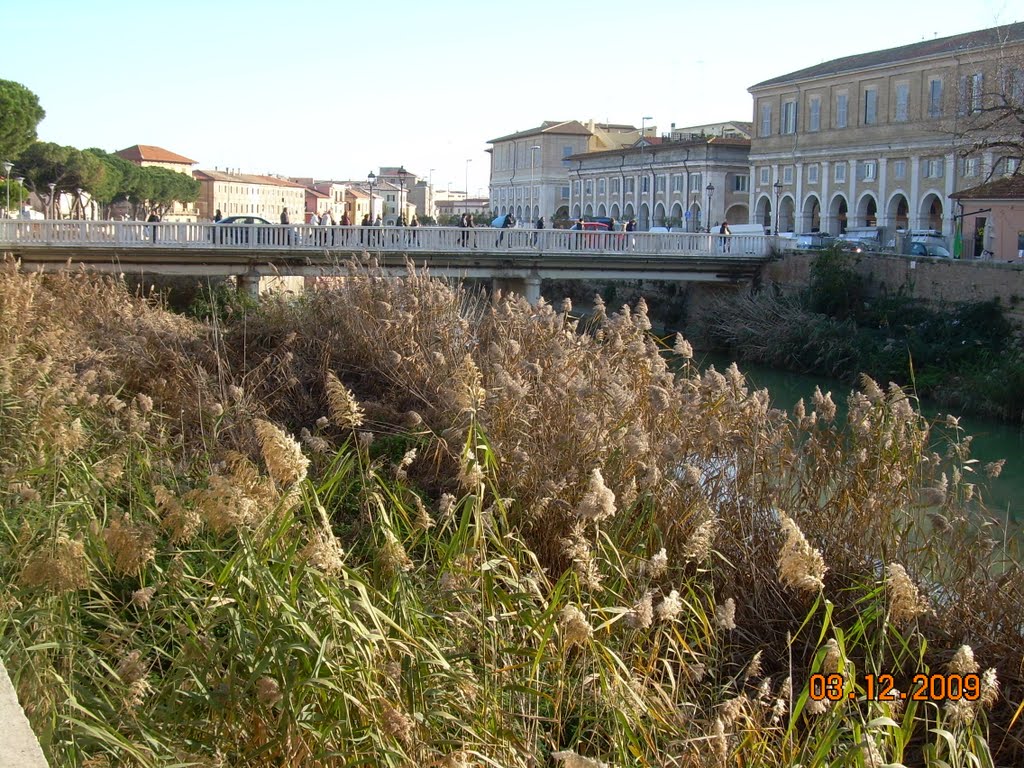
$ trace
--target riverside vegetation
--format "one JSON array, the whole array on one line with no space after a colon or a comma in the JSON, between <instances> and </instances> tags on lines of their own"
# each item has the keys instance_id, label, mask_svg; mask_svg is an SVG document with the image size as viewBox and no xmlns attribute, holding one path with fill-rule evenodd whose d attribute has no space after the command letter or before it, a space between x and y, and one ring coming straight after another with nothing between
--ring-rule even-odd
<instances>
[{"instance_id":1,"label":"riverside vegetation","mask_svg":"<svg viewBox=\"0 0 1024 768\"><path fill-rule=\"evenodd\" d=\"M653 338L644 303L609 314L600 301L585 328L563 307L484 297L418 274L387 279L369 262L353 262L334 284L291 299L269 299L229 320L179 317L131 295L118 282L75 275L24 275L8 262L0 273L0 650L34 729L54 766L736 766L985 766L1021 764L1022 576L993 520L972 509L998 464L979 467L954 419L941 446L905 391L864 378L840 424L832 394L820 392L789 414L770 408L767 392L749 390L739 369L697 371L686 340ZM864 674L892 674L901 692L926 671L980 674L979 701L867 701ZM845 690L834 704L810 699L807 680L815 671L843 675Z\"/></svg>"},{"instance_id":2,"label":"riverside vegetation","mask_svg":"<svg viewBox=\"0 0 1024 768\"><path fill-rule=\"evenodd\" d=\"M726 349L741 359L787 370L833 377L853 383L864 371L881 381L894 381L912 388L917 395L960 412L1019 423L1024 421L1024 344L996 301L966 303L937 308L899 293L871 295L866 280L854 270L851 255L836 250L821 252L812 264L808 289L790 296L767 290L724 296L713 302L701 319L702 333L710 346Z\"/></svg>"}]
</instances>

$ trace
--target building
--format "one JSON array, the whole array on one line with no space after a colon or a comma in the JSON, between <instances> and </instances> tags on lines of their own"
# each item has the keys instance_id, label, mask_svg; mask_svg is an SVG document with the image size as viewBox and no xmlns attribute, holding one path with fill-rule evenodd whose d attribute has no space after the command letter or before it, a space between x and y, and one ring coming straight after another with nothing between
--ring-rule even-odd
<instances>
[{"instance_id":1,"label":"building","mask_svg":"<svg viewBox=\"0 0 1024 768\"><path fill-rule=\"evenodd\" d=\"M566 160L568 166L568 212L571 218L611 217L617 220L637 219L639 229L646 230L655 225L690 231L700 231L719 223L724 215L730 223L746 223L749 218L749 139L703 135L693 138L690 133L679 133L687 138L677 140L645 136L630 147L571 155Z\"/></svg>"},{"instance_id":2,"label":"building","mask_svg":"<svg viewBox=\"0 0 1024 768\"><path fill-rule=\"evenodd\" d=\"M149 145L134 145L113 153L141 167L158 167L192 176L192 169L196 161L160 147ZM187 203L175 202L170 210L164 214L163 219L167 221L196 221L198 217L197 205L191 202Z\"/></svg>"},{"instance_id":3,"label":"building","mask_svg":"<svg viewBox=\"0 0 1024 768\"><path fill-rule=\"evenodd\" d=\"M301 212L306 211L306 187L284 178L215 170L195 170L192 175L202 184L197 206L199 218L211 220L218 209L224 217L240 215L255 215L274 223L279 222L282 209L287 209L293 223L297 223Z\"/></svg>"},{"instance_id":4,"label":"building","mask_svg":"<svg viewBox=\"0 0 1024 768\"><path fill-rule=\"evenodd\" d=\"M490 198L466 198L461 196L437 201L437 220L440 226L452 226L456 224L459 217L464 213L471 213L478 224L485 222L489 224L491 217Z\"/></svg>"},{"instance_id":5,"label":"building","mask_svg":"<svg viewBox=\"0 0 1024 768\"><path fill-rule=\"evenodd\" d=\"M757 83L748 89L753 98L754 129L750 148L751 182L748 202L755 222L784 231L844 233L850 227L877 227L882 240L892 240L897 229L937 229L950 237L957 221L948 198L994 175L1014 171L1020 151L1006 155L996 147L976 149L977 123L999 99L1017 99L1024 90L1024 22L837 59Z\"/></svg>"},{"instance_id":6,"label":"building","mask_svg":"<svg viewBox=\"0 0 1024 768\"><path fill-rule=\"evenodd\" d=\"M417 205L412 199L411 194L419 180L416 175L406 170L403 165L398 167L381 167L377 178L385 201L384 220L385 224L393 224L400 218L408 223L417 211Z\"/></svg>"},{"instance_id":7,"label":"building","mask_svg":"<svg viewBox=\"0 0 1024 768\"><path fill-rule=\"evenodd\" d=\"M499 214L513 213L520 222L534 222L542 215L549 221L569 216L570 191L568 179L569 157L591 152L597 152L631 146L640 136L640 132L632 125L598 124L591 120L585 124L578 121L546 121L537 127L489 140L491 160L490 175L490 208Z\"/></svg>"},{"instance_id":8,"label":"building","mask_svg":"<svg viewBox=\"0 0 1024 768\"><path fill-rule=\"evenodd\" d=\"M959 209L956 215L963 222L962 251L964 258L976 258L989 257L999 261L1015 261L1024 260L1024 173L1017 173L1009 177L994 180L973 188L954 193L953 197Z\"/></svg>"},{"instance_id":9,"label":"building","mask_svg":"<svg viewBox=\"0 0 1024 768\"><path fill-rule=\"evenodd\" d=\"M705 137L718 137L727 138L750 139L752 134L753 124L749 122L737 121L727 121L719 123L714 123L677 128L675 123L672 123L670 131L665 138L673 140L681 140Z\"/></svg>"},{"instance_id":10,"label":"building","mask_svg":"<svg viewBox=\"0 0 1024 768\"><path fill-rule=\"evenodd\" d=\"M162 167L173 171L191 175L193 167L196 161L162 148L149 145L135 145L115 152L115 154L141 167Z\"/></svg>"}]
</instances>

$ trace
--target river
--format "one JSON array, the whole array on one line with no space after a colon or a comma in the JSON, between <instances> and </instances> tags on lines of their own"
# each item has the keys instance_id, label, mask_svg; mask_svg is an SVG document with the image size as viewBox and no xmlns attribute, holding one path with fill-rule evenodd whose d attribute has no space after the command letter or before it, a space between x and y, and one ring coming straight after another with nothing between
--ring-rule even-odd
<instances>
[{"instance_id":1,"label":"river","mask_svg":"<svg viewBox=\"0 0 1024 768\"><path fill-rule=\"evenodd\" d=\"M982 480L987 486L984 499L991 516L1007 521L1020 538L1024 529L1024 430L1019 426L980 418L961 416L960 423L966 434L973 435L972 456L979 460L979 468L990 462L1005 458L1006 462L1000 477L990 480ZM852 387L837 380L776 370L755 364L739 362L738 367L745 376L751 389L768 388L773 407L790 410L801 397L809 403L816 386L824 392L831 391L835 402L842 409ZM722 371L733 359L725 354L696 352L694 360L704 367L712 365ZM923 401L921 405L923 413L930 418L947 414L948 410Z\"/></svg>"}]
</instances>

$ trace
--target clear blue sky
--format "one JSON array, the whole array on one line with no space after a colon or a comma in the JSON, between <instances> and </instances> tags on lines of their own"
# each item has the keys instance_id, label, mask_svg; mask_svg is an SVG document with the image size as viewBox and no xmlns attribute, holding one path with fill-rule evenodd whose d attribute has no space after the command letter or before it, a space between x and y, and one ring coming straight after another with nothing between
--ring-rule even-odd
<instances>
[{"instance_id":1,"label":"clear blue sky","mask_svg":"<svg viewBox=\"0 0 1024 768\"><path fill-rule=\"evenodd\" d=\"M338 1L305 5L265 0L157 3L110 0L0 0L4 56L0 78L20 82L36 93L48 115L38 128L41 140L112 151L136 144L154 144L195 159L201 168L236 167L246 172L360 179L383 165L401 165L442 187L463 188L468 159L470 193L485 192L489 173L488 140L551 120L590 119L640 125L643 115L660 129L725 120L751 120L750 84L830 59L1023 20L1021 3L1002 0L865 0L833 12L830 0L733 0L719 3L665 0L632 3L520 0L508 3L396 0L390 3Z\"/></svg>"}]
</instances>

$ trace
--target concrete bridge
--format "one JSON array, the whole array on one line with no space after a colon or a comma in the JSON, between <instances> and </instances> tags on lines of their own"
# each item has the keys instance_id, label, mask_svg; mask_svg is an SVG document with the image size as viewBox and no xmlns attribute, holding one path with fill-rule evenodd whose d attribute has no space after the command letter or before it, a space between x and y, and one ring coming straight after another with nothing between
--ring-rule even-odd
<instances>
[{"instance_id":1,"label":"concrete bridge","mask_svg":"<svg viewBox=\"0 0 1024 768\"><path fill-rule=\"evenodd\" d=\"M491 278L496 288L521 293L536 302L541 279L640 279L686 282L739 282L751 279L778 248L775 237L759 235L722 236L704 233L668 233L437 227L393 227L121 222L106 221L0 220L0 252L10 253L29 271L83 268L101 272L146 275L236 276L239 288L258 295L262 275L323 276L343 274L345 261L353 254L373 253L383 268L396 272L405 271L406 259L440 277Z\"/></svg>"}]
</instances>

